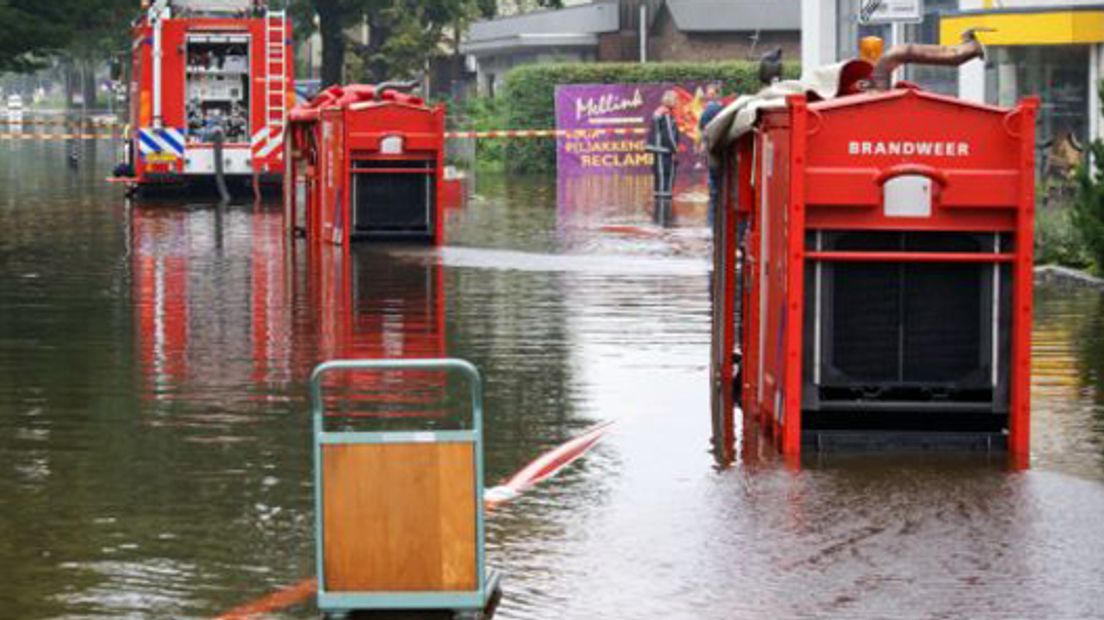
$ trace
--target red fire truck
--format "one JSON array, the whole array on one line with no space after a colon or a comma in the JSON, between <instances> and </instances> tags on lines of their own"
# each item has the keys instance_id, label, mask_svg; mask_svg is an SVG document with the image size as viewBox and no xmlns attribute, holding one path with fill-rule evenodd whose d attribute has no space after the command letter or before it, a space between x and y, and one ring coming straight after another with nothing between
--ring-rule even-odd
<instances>
[{"instance_id":1,"label":"red fire truck","mask_svg":"<svg viewBox=\"0 0 1104 620\"><path fill-rule=\"evenodd\" d=\"M269 183L280 183L284 167L284 126L289 104L294 101L293 65L290 24L284 11L269 11L264 0L157 0L143 3L144 13L134 22L130 90L131 133L126 155L126 171L138 188L172 185L190 185L192 181L212 180L216 174ZM222 149L222 158L214 157L217 147Z\"/></svg>"}]
</instances>

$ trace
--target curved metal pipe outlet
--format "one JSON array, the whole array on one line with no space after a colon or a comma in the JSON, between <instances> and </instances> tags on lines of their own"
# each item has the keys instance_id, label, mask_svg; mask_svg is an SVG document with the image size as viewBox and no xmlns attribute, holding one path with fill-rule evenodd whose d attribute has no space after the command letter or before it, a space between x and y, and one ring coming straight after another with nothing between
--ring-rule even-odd
<instances>
[{"instance_id":1,"label":"curved metal pipe outlet","mask_svg":"<svg viewBox=\"0 0 1104 620\"><path fill-rule=\"evenodd\" d=\"M378 101L386 90L393 90L401 92L410 92L419 86L419 82L415 80L407 81L385 81L380 83L375 86L373 99Z\"/></svg>"},{"instance_id":2,"label":"curved metal pipe outlet","mask_svg":"<svg viewBox=\"0 0 1104 620\"><path fill-rule=\"evenodd\" d=\"M985 48L976 36L976 32L991 31L991 29L976 28L963 31L962 42L955 46L945 46L926 44L912 44L896 45L890 48L876 63L871 80L872 90L885 91L891 87L891 77L894 70L905 64L914 64L944 66L958 66L972 59L985 57Z\"/></svg>"}]
</instances>

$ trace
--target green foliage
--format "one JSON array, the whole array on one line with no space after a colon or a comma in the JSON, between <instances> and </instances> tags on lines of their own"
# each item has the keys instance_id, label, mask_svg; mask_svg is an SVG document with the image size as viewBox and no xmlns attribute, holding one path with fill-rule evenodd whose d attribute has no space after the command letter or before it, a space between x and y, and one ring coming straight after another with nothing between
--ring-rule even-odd
<instances>
[{"instance_id":1,"label":"green foliage","mask_svg":"<svg viewBox=\"0 0 1104 620\"><path fill-rule=\"evenodd\" d=\"M462 31L471 20L486 15L491 8L486 0L289 0L289 10L296 20L298 37L306 37L313 31L316 14L323 48L322 80L325 85L341 82L375 82L412 77L426 68L430 60L447 52L445 44L451 39L449 32ZM367 43L349 35L350 31L359 32L359 27L367 21L370 34ZM354 52L356 59L345 72L346 51Z\"/></svg>"},{"instance_id":2,"label":"green foliage","mask_svg":"<svg viewBox=\"0 0 1104 620\"><path fill-rule=\"evenodd\" d=\"M0 0L0 54L0 71L29 71L43 67L48 57L68 47L71 37L76 34L77 16L83 7L75 0L66 0L54 2L35 0ZM96 9L102 3L94 2L91 8Z\"/></svg>"},{"instance_id":3,"label":"green foliage","mask_svg":"<svg viewBox=\"0 0 1104 620\"><path fill-rule=\"evenodd\" d=\"M485 97L471 97L456 105L449 106L448 117L449 130L482 131L500 129L506 126L506 116L500 99ZM505 142L501 140L476 140L475 145L475 161L481 167L499 168L504 166L505 158Z\"/></svg>"},{"instance_id":4,"label":"green foliage","mask_svg":"<svg viewBox=\"0 0 1104 620\"><path fill-rule=\"evenodd\" d=\"M759 90L758 63L733 61L706 63L585 63L528 65L516 68L506 75L499 108L504 110L504 129L544 129L555 127L554 96L556 85L601 83L620 84L643 83L673 83L718 81L723 84L722 93L750 93ZM508 169L515 172L531 172L550 169L555 163L555 139L510 140L506 145L505 154ZM785 77L795 77L800 73L797 64L786 64Z\"/></svg>"},{"instance_id":5,"label":"green foliage","mask_svg":"<svg viewBox=\"0 0 1104 620\"><path fill-rule=\"evenodd\" d=\"M1098 139L1091 142L1089 163L1079 166L1076 173L1077 193L1072 206L1071 220L1085 251L1092 263L1093 269L1099 274L1104 273L1104 142Z\"/></svg>"},{"instance_id":6,"label":"green foliage","mask_svg":"<svg viewBox=\"0 0 1104 620\"><path fill-rule=\"evenodd\" d=\"M1077 188L1071 210L1070 221L1083 248L1082 253L1087 256L1093 270L1099 275L1104 275L1104 141L1095 138L1088 146L1088 155L1077 168L1074 176ZM1104 96L1104 80L1098 84L1099 93Z\"/></svg>"},{"instance_id":7,"label":"green foliage","mask_svg":"<svg viewBox=\"0 0 1104 620\"><path fill-rule=\"evenodd\" d=\"M87 58L91 56L102 58L112 53L128 49L130 35L129 24L139 13L136 3L131 0L99 0L91 1L70 0L75 6L67 16L68 26L71 30L67 47L68 53L77 58Z\"/></svg>"},{"instance_id":8,"label":"green foliage","mask_svg":"<svg viewBox=\"0 0 1104 620\"><path fill-rule=\"evenodd\" d=\"M1054 205L1038 208L1036 212L1035 233L1035 261L1039 264L1056 264L1080 269L1088 266L1091 262L1080 234L1074 222L1074 212L1071 206Z\"/></svg>"},{"instance_id":9,"label":"green foliage","mask_svg":"<svg viewBox=\"0 0 1104 620\"><path fill-rule=\"evenodd\" d=\"M0 71L26 72L44 67L54 58L61 56L87 63L102 60L114 53L126 50L130 21L139 14L139 4L133 0L0 0L0 29L4 33L0 38Z\"/></svg>"}]
</instances>

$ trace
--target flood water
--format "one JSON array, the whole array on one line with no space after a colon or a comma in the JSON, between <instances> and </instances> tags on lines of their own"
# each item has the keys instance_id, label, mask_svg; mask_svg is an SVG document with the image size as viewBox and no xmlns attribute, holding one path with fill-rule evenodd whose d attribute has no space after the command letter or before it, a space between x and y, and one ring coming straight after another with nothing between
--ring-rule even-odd
<instances>
[{"instance_id":1,"label":"flood water","mask_svg":"<svg viewBox=\"0 0 1104 620\"><path fill-rule=\"evenodd\" d=\"M0 143L0 616L7 618L198 618L211 616L313 574L312 473L305 379L315 362L335 356L459 356L475 362L487 376L487 478L494 484L546 449L599 421L616 421L608 440L557 478L488 516L490 564L506 574L498 618L1103 617L1104 605L1104 297L1085 291L1039 290L1036 313L1032 468L1013 473L997 458L867 456L819 458L792 472L765 447L721 470L710 453L708 244L702 203L676 209L676 229L657 230L643 201L648 183L615 189L481 175L473 201L447 215L447 247L360 247L344 271L318 271L299 242L285 241L279 206L129 203L102 179L112 160L110 145L86 146L76 170L66 166L64 143ZM275 617L313 617L313 604L303 604Z\"/></svg>"}]
</instances>

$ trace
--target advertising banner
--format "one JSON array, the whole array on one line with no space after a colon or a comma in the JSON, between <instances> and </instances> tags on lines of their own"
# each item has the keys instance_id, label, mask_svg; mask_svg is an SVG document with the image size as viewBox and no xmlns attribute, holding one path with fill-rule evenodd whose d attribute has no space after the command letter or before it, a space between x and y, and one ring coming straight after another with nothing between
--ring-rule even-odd
<instances>
[{"instance_id":1,"label":"advertising banner","mask_svg":"<svg viewBox=\"0 0 1104 620\"><path fill-rule=\"evenodd\" d=\"M566 132L557 139L557 163L559 176L651 174L652 153L646 150L647 130L665 91L674 90L678 102L673 112L680 132L677 175L678 184L704 182L707 166L697 122L705 103L701 84L575 84L557 86L556 94L557 129Z\"/></svg>"}]
</instances>

